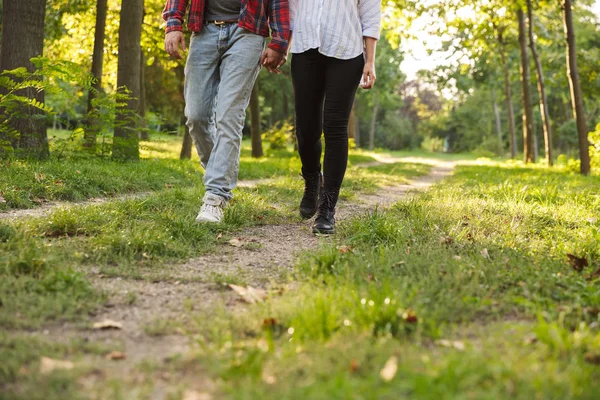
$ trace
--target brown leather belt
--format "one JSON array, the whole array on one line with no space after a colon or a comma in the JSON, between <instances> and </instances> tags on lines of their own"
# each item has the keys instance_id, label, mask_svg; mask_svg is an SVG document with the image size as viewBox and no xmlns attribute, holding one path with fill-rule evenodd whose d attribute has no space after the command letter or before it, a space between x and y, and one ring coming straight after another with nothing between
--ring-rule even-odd
<instances>
[{"instance_id":1,"label":"brown leather belt","mask_svg":"<svg viewBox=\"0 0 600 400\"><path fill-rule=\"evenodd\" d=\"M206 22L210 24L221 25L238 23L240 21L238 20L211 20Z\"/></svg>"}]
</instances>

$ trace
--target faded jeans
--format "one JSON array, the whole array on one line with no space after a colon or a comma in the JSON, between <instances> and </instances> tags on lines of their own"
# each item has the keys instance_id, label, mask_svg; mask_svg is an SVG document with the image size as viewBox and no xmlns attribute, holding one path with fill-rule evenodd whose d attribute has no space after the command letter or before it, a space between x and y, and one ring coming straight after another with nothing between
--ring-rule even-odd
<instances>
[{"instance_id":1,"label":"faded jeans","mask_svg":"<svg viewBox=\"0 0 600 400\"><path fill-rule=\"evenodd\" d=\"M199 155L205 173L204 182L207 192L217 195L229 200L233 197L232 191L237 185L243 127L252 89L260 69L259 62L265 43L265 38L240 28L235 24L205 24L202 31L192 34L189 53L185 71L186 75L184 93L186 104L185 113L190 133Z\"/></svg>"}]
</instances>

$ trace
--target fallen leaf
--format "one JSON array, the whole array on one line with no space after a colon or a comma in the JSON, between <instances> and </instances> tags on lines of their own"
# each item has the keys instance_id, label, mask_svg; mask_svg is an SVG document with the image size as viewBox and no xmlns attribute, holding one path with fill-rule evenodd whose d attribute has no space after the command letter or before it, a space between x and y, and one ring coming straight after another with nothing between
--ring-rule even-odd
<instances>
[{"instance_id":1,"label":"fallen leaf","mask_svg":"<svg viewBox=\"0 0 600 400\"><path fill-rule=\"evenodd\" d=\"M269 385L274 385L277 381L277 380L274 375L268 373L267 371L263 370L261 377L262 381Z\"/></svg>"},{"instance_id":2,"label":"fallen leaf","mask_svg":"<svg viewBox=\"0 0 600 400\"><path fill-rule=\"evenodd\" d=\"M339 252L343 254L350 253L352 252L352 247L347 245L343 245L345 246L338 247Z\"/></svg>"},{"instance_id":3,"label":"fallen leaf","mask_svg":"<svg viewBox=\"0 0 600 400\"><path fill-rule=\"evenodd\" d=\"M0 194L0 204L2 204L6 203L6 201L1 193Z\"/></svg>"},{"instance_id":4,"label":"fallen leaf","mask_svg":"<svg viewBox=\"0 0 600 400\"><path fill-rule=\"evenodd\" d=\"M576 270L577 272L581 272L584 268L588 266L588 262L587 258L584 257L584 258L576 256L572 254L567 254L567 259L568 257L569 262L575 271Z\"/></svg>"},{"instance_id":5,"label":"fallen leaf","mask_svg":"<svg viewBox=\"0 0 600 400\"><path fill-rule=\"evenodd\" d=\"M219 240L223 237L223 234L221 233L219 233L216 239Z\"/></svg>"},{"instance_id":6,"label":"fallen leaf","mask_svg":"<svg viewBox=\"0 0 600 400\"><path fill-rule=\"evenodd\" d=\"M451 245L454 243L454 239L452 237L448 236L441 236L439 240L440 244Z\"/></svg>"},{"instance_id":7,"label":"fallen leaf","mask_svg":"<svg viewBox=\"0 0 600 400\"><path fill-rule=\"evenodd\" d=\"M254 304L262 302L267 298L267 292L261 289L254 288L250 286L245 288L234 284L230 284L229 287L242 297L247 303Z\"/></svg>"},{"instance_id":8,"label":"fallen leaf","mask_svg":"<svg viewBox=\"0 0 600 400\"><path fill-rule=\"evenodd\" d=\"M404 312L402 316L405 321L409 323L416 323L418 322L418 318L415 313L411 310L407 310L409 311Z\"/></svg>"},{"instance_id":9,"label":"fallen leaf","mask_svg":"<svg viewBox=\"0 0 600 400\"><path fill-rule=\"evenodd\" d=\"M42 357L40 361L40 372L43 376L51 373L56 370L72 370L74 367L74 363L70 361L61 360L57 360L46 357Z\"/></svg>"},{"instance_id":10,"label":"fallen leaf","mask_svg":"<svg viewBox=\"0 0 600 400\"><path fill-rule=\"evenodd\" d=\"M127 358L127 356L125 353L117 351L114 351L106 355L106 358L109 360L123 360Z\"/></svg>"},{"instance_id":11,"label":"fallen leaf","mask_svg":"<svg viewBox=\"0 0 600 400\"><path fill-rule=\"evenodd\" d=\"M591 364L598 365L600 365L600 353L595 353L587 352L584 357L585 361Z\"/></svg>"},{"instance_id":12,"label":"fallen leaf","mask_svg":"<svg viewBox=\"0 0 600 400\"><path fill-rule=\"evenodd\" d=\"M485 248L481 251L481 255L485 258L489 260L490 260L490 256L488 251L487 248Z\"/></svg>"},{"instance_id":13,"label":"fallen leaf","mask_svg":"<svg viewBox=\"0 0 600 400\"><path fill-rule=\"evenodd\" d=\"M383 380L387 382L390 382L395 376L397 372L398 366L398 358L395 356L391 356L388 360L381 371L380 370L380 375Z\"/></svg>"},{"instance_id":14,"label":"fallen leaf","mask_svg":"<svg viewBox=\"0 0 600 400\"><path fill-rule=\"evenodd\" d=\"M93 328L93 329L100 330L121 330L123 327L122 323L113 321L108 319L100 322L94 323Z\"/></svg>"},{"instance_id":15,"label":"fallen leaf","mask_svg":"<svg viewBox=\"0 0 600 400\"><path fill-rule=\"evenodd\" d=\"M234 247L241 248L239 247L243 247L244 243L243 241L238 238L234 238L229 241L229 244Z\"/></svg>"},{"instance_id":16,"label":"fallen leaf","mask_svg":"<svg viewBox=\"0 0 600 400\"><path fill-rule=\"evenodd\" d=\"M538 342L538 338L537 337L535 334L530 334L525 337L524 342L526 345L530 345L534 344Z\"/></svg>"},{"instance_id":17,"label":"fallen leaf","mask_svg":"<svg viewBox=\"0 0 600 400\"><path fill-rule=\"evenodd\" d=\"M457 350L461 351L465 350L465 346L463 342L459 341L454 341L443 339L439 340L438 339L435 343L440 346L449 348L453 348Z\"/></svg>"},{"instance_id":18,"label":"fallen leaf","mask_svg":"<svg viewBox=\"0 0 600 400\"><path fill-rule=\"evenodd\" d=\"M367 276L367 281L370 282L374 281L375 277L374 278L374 274L370 273Z\"/></svg>"},{"instance_id":19,"label":"fallen leaf","mask_svg":"<svg viewBox=\"0 0 600 400\"><path fill-rule=\"evenodd\" d=\"M263 320L263 328L269 329L273 329L277 326L277 322L276 319L272 318L267 318Z\"/></svg>"},{"instance_id":20,"label":"fallen leaf","mask_svg":"<svg viewBox=\"0 0 600 400\"><path fill-rule=\"evenodd\" d=\"M211 395L207 393L203 393L191 390L186 390L183 395L183 396L182 400L212 400L212 396Z\"/></svg>"},{"instance_id":21,"label":"fallen leaf","mask_svg":"<svg viewBox=\"0 0 600 400\"><path fill-rule=\"evenodd\" d=\"M359 367L359 364L357 360L356 359L352 359L350 365L350 369L353 373L357 371Z\"/></svg>"}]
</instances>

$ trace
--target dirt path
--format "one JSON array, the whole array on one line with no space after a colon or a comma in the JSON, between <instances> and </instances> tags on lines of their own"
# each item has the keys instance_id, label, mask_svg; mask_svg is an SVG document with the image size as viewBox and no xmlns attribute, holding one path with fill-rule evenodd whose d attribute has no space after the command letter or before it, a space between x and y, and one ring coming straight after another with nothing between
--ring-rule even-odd
<instances>
[{"instance_id":1,"label":"dirt path","mask_svg":"<svg viewBox=\"0 0 600 400\"><path fill-rule=\"evenodd\" d=\"M277 284L281 277L286 276L301 252L317 247L319 243L332 239L312 236L310 221L300 223L251 227L238 233L234 243L224 242L215 252L190 260L184 264L165 266L164 273L168 278L155 281L150 279L136 280L117 278L105 278L96 271L89 271L90 278L94 286L108 294L109 304L92 317L92 322L102 321L107 319L123 323L122 329L102 331L68 324L47 329L42 335L48 340L63 342L78 338L123 351L127 356L126 360L116 362L95 358L89 360L95 371L100 371L85 384L93 385L95 380L128 376L141 361L148 360L157 363L164 363L177 354L185 354L190 350L189 335L185 335L185 328L190 314L198 315L221 306L229 308L243 307L240 297L226 287L225 283L233 283L265 289ZM378 208L385 208L397 202L413 192L423 191L452 173L454 163L437 161L429 174L399 186L382 188L376 194L359 196L359 200L339 204L338 220ZM156 386L153 398L162 399L169 382Z\"/></svg>"}]
</instances>

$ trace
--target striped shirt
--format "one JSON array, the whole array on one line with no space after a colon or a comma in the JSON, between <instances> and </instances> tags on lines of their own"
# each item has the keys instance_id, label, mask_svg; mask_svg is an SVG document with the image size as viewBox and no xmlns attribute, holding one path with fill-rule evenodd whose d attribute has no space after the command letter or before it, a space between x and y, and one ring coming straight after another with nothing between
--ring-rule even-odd
<instances>
[{"instance_id":1,"label":"striped shirt","mask_svg":"<svg viewBox=\"0 0 600 400\"><path fill-rule=\"evenodd\" d=\"M290 23L293 33L291 53L302 53L308 50L317 48L322 55L341 59L350 59L358 57L364 50L363 37L371 37L379 40L381 24L381 0L289 0L290 12Z\"/></svg>"}]
</instances>

